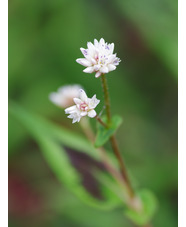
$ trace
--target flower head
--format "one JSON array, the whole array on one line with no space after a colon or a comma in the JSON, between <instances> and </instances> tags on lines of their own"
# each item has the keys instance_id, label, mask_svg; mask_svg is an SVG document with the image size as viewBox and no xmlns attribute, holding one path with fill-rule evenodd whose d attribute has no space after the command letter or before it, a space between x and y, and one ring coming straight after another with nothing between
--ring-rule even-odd
<instances>
[{"instance_id":1,"label":"flower head","mask_svg":"<svg viewBox=\"0 0 186 227\"><path fill-rule=\"evenodd\" d=\"M72 123L79 122L81 118L82 117L87 115L92 118L94 118L96 115L95 107L99 104L100 100L97 99L95 94L92 98L88 98L84 90L80 88L78 97L77 97L73 99L75 104L75 105L72 106L66 109L65 108L65 113L70 115L67 117L73 119Z\"/></svg>"},{"instance_id":2,"label":"flower head","mask_svg":"<svg viewBox=\"0 0 186 227\"><path fill-rule=\"evenodd\" d=\"M114 43L109 44L108 45L102 37L99 42L95 39L94 40L94 44L93 44L90 42L87 43L87 49L81 48L80 49L85 58L80 58L76 60L77 62L78 63L86 67L88 67L83 70L85 73L89 73L96 72L95 76L96 78L103 74L107 73L116 69L116 66L119 65L120 60L117 56L116 58L116 54L113 54L114 48Z\"/></svg>"},{"instance_id":3,"label":"flower head","mask_svg":"<svg viewBox=\"0 0 186 227\"><path fill-rule=\"evenodd\" d=\"M73 98L77 97L79 93L79 91L82 87L79 85L65 85L67 86L63 86L58 89L57 92L53 92L49 94L49 98L51 102L52 102L56 105L62 108L65 108L71 105L73 105Z\"/></svg>"}]
</instances>

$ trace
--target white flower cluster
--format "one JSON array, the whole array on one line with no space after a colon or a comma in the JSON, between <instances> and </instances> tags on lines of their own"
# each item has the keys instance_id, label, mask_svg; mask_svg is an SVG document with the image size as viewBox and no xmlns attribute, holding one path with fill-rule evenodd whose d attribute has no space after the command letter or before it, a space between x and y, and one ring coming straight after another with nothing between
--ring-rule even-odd
<instances>
[{"instance_id":1,"label":"white flower cluster","mask_svg":"<svg viewBox=\"0 0 186 227\"><path fill-rule=\"evenodd\" d=\"M63 86L58 89L57 92L54 92L50 93L49 98L54 104L62 108L66 108L71 105L73 105L73 98L78 97L79 93L79 90L83 88L79 85L65 85L67 86Z\"/></svg>"},{"instance_id":2,"label":"white flower cluster","mask_svg":"<svg viewBox=\"0 0 186 227\"><path fill-rule=\"evenodd\" d=\"M49 98L53 103L62 108L66 108L65 113L70 115L67 117L73 119L72 123L79 122L82 117L87 115L91 118L93 118L97 115L94 109L99 104L100 100L97 99L95 94L92 98L88 98L85 92L80 85L69 85L58 88L57 92L52 92L49 96ZM75 60L80 64L86 67L83 71L86 73L96 72L95 76L96 78L100 76L111 71L115 70L117 65L119 65L120 59L113 54L114 48L114 43L109 44L105 42L105 41L102 37L99 41L94 38L94 45L90 42L87 43L87 49L81 48L80 49L85 58L82 58Z\"/></svg>"},{"instance_id":3,"label":"white flower cluster","mask_svg":"<svg viewBox=\"0 0 186 227\"><path fill-rule=\"evenodd\" d=\"M97 78L102 74L104 74L109 72L115 70L117 65L119 65L120 60L117 56L116 58L116 54L113 54L114 48L114 43L108 45L102 37L98 43L98 40L94 39L94 44L93 44L90 42L87 43L87 49L81 48L80 49L85 58L80 58L76 60L77 62L78 63L86 67L88 67L83 70L85 73L89 73L96 72L95 77Z\"/></svg>"},{"instance_id":4,"label":"white flower cluster","mask_svg":"<svg viewBox=\"0 0 186 227\"><path fill-rule=\"evenodd\" d=\"M81 118L82 117L87 115L91 118L94 118L96 115L95 107L99 104L100 100L97 99L95 94L92 98L88 98L84 90L82 89L80 89L79 92L79 98L73 98L75 105L72 106L66 109L65 108L65 113L70 115L67 117L73 119L72 123L79 122Z\"/></svg>"}]
</instances>

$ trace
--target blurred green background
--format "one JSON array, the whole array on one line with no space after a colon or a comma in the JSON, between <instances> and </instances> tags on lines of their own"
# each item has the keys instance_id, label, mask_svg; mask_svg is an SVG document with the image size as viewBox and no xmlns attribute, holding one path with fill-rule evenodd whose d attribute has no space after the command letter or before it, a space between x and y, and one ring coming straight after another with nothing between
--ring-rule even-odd
<instances>
[{"instance_id":1,"label":"blurred green background","mask_svg":"<svg viewBox=\"0 0 186 227\"><path fill-rule=\"evenodd\" d=\"M79 47L86 47L87 41L91 41L95 38L99 39L103 37L109 43L114 42L117 55L122 60L117 69L107 75L109 86L113 114L120 114L124 120L117 134L119 144L122 149L122 154L131 172L135 177L140 187L152 189L159 201L158 210L152 222L154 226L163 227L167 226L172 227L177 226L177 57L177 1L169 0L94 0L34 0L30 1L16 0L9 0L9 104L13 100L29 112L36 113L58 124L81 133L78 124L72 125L70 120L67 120L64 111L53 105L48 98L49 93L66 84L81 84L91 97L96 93L101 102L96 110L101 111L103 103L103 97L100 79L95 79L93 74L82 73L83 67L74 61L82 56ZM23 126L10 113L9 118L9 227L16 227L56 227L60 226L79 227L130 227L134 226L123 214L123 210L119 208L112 211L100 211L86 205L69 192L56 178L43 157L38 146L30 136Z\"/></svg>"}]
</instances>

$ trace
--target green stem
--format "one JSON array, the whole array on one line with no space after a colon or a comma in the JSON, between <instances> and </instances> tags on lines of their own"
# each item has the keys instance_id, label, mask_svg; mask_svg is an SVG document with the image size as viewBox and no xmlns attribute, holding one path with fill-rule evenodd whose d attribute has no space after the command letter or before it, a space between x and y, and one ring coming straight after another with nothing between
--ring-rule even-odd
<instances>
[{"instance_id":1,"label":"green stem","mask_svg":"<svg viewBox=\"0 0 186 227\"><path fill-rule=\"evenodd\" d=\"M133 198L134 196L134 192L130 183L126 168L124 162L120 153L119 149L115 136L113 136L115 135L111 136L110 141L114 152L116 157L117 157L120 167L121 173L126 184L130 197Z\"/></svg>"},{"instance_id":2,"label":"green stem","mask_svg":"<svg viewBox=\"0 0 186 227\"><path fill-rule=\"evenodd\" d=\"M134 192L132 188L131 184L129 180L125 165L119 150L119 148L117 144L115 136L111 136L110 140L112 147L113 150L120 166L121 173L123 177L125 183L126 183L130 197L133 198L134 196ZM101 77L103 89L104 95L104 99L106 108L107 120L108 121L106 126L108 129L111 123L111 117L110 102L108 88L106 77L103 73L101 76ZM97 119L103 126L103 123L97 118Z\"/></svg>"},{"instance_id":3,"label":"green stem","mask_svg":"<svg viewBox=\"0 0 186 227\"><path fill-rule=\"evenodd\" d=\"M108 88L106 77L103 73L101 76L102 83L104 94L104 99L106 108L106 112L107 116L108 126L110 125L111 121L111 115L110 106L110 102Z\"/></svg>"},{"instance_id":4,"label":"green stem","mask_svg":"<svg viewBox=\"0 0 186 227\"><path fill-rule=\"evenodd\" d=\"M125 181L126 185L130 195L130 197L133 197L134 195L134 193L130 184L130 183L127 173L126 168L120 153L119 150L119 149L115 136L111 136L110 141L114 152L117 158L120 165L121 171L122 176ZM96 117L95 117L98 121L99 123L105 127L107 127L107 126L96 114Z\"/></svg>"},{"instance_id":5,"label":"green stem","mask_svg":"<svg viewBox=\"0 0 186 227\"><path fill-rule=\"evenodd\" d=\"M106 128L107 128L107 125L103 122L101 118L100 119L98 115L95 116L95 117L98 122L103 126Z\"/></svg>"},{"instance_id":6,"label":"green stem","mask_svg":"<svg viewBox=\"0 0 186 227\"><path fill-rule=\"evenodd\" d=\"M98 149L101 153L102 161L109 173L110 173L120 186L125 188L126 186L123 181L123 178L121 174L113 165L109 157L103 147L98 148ZM87 138L88 138L93 144L95 140L95 136L89 123L88 119L85 118L81 120L80 125ZM101 124L105 127L107 127L105 123L96 115L96 117L95 117L98 121Z\"/></svg>"}]
</instances>

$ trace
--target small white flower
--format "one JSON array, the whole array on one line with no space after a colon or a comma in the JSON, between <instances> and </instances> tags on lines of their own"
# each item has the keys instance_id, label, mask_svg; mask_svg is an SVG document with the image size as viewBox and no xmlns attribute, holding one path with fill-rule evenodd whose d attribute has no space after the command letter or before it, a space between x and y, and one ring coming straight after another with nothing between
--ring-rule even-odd
<instances>
[{"instance_id":1,"label":"small white flower","mask_svg":"<svg viewBox=\"0 0 186 227\"><path fill-rule=\"evenodd\" d=\"M99 104L100 100L97 99L95 94L92 98L88 98L84 90L80 88L78 98L73 98L75 105L72 106L66 109L65 108L65 113L70 115L67 117L73 119L72 123L79 122L81 118L82 117L87 115L91 118L94 118L96 115L95 107Z\"/></svg>"},{"instance_id":2,"label":"small white flower","mask_svg":"<svg viewBox=\"0 0 186 227\"><path fill-rule=\"evenodd\" d=\"M116 54L113 54L114 48L114 43L110 44L105 43L105 41L102 37L99 42L95 39L94 40L94 44L93 44L90 42L87 43L87 49L81 48L80 49L85 58L80 58L76 60L76 62L86 67L88 67L83 70L85 73L89 73L96 72L95 77L97 78L102 74L108 73L109 72L115 70L117 65L119 65L120 60L117 56L116 58Z\"/></svg>"},{"instance_id":3,"label":"small white flower","mask_svg":"<svg viewBox=\"0 0 186 227\"><path fill-rule=\"evenodd\" d=\"M67 86L63 86L58 89L57 92L53 92L49 94L49 98L51 102L52 102L56 105L62 108L65 108L71 105L73 105L73 98L77 97L79 93L79 91L82 87L79 85L65 85Z\"/></svg>"}]
</instances>

